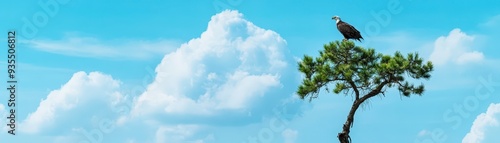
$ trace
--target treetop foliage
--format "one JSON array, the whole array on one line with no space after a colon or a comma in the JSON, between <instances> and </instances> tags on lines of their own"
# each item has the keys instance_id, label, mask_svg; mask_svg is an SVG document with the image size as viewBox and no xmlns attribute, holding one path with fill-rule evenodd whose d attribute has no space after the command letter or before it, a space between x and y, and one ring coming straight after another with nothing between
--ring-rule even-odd
<instances>
[{"instance_id":1,"label":"treetop foliage","mask_svg":"<svg viewBox=\"0 0 500 143\"><path fill-rule=\"evenodd\" d=\"M398 87L399 92L403 95L408 97L413 94L422 95L424 88L423 83L417 86L405 80L405 78L422 79L428 79L431 77L430 73L433 69L433 64L429 61L424 63L417 53L410 53L405 56L398 51L391 55L386 55L381 53L377 53L374 49L369 48L367 49L357 46L352 41L335 41L325 45L319 56L315 58L305 55L303 59L299 64L299 69L305 76L297 92L301 99L311 95L310 100L317 97L318 93L323 86L328 91L328 84L332 83L335 84L333 92L337 94L343 91L348 92L352 90L356 96L356 100L360 98L360 92L362 91L367 93L365 98L369 98L374 96L379 93L384 93L384 87Z\"/></svg>"}]
</instances>

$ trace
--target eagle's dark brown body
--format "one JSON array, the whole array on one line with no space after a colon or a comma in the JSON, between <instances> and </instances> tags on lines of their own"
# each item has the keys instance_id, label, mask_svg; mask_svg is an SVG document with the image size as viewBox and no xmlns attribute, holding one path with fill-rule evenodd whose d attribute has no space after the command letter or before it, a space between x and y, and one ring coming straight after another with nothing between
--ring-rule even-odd
<instances>
[{"instance_id":1,"label":"eagle's dark brown body","mask_svg":"<svg viewBox=\"0 0 500 143\"><path fill-rule=\"evenodd\" d=\"M347 23L342 21L338 16L331 18L337 20L337 28L342 35L343 35L344 39L344 40L353 39L361 42L361 38L362 40L363 38L358 30L351 25Z\"/></svg>"}]
</instances>

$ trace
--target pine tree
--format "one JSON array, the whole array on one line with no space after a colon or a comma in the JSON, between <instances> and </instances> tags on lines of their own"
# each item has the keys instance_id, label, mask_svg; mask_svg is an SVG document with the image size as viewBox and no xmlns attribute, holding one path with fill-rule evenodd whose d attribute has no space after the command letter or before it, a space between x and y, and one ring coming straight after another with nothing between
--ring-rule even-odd
<instances>
[{"instance_id":1,"label":"pine tree","mask_svg":"<svg viewBox=\"0 0 500 143\"><path fill-rule=\"evenodd\" d=\"M352 41L335 41L325 45L319 56L314 58L305 54L303 60L299 63L299 71L306 75L298 89L297 93L302 100L309 96L309 101L317 97L322 88L329 92L328 86L334 84L333 93L337 94L341 93L346 94L352 94L354 100L346 121L342 128L342 132L338 133L338 138L341 143L350 143L351 139L349 135L354 119L355 113L359 106L369 99L380 94L385 95L386 88L397 87L401 96L422 95L424 91L424 85L421 84L417 86L404 79L410 78L417 79L430 79L433 66L430 61L425 63L423 61L416 52L407 54L407 56L403 56L399 51L394 53L394 55L385 55L380 53L376 53L374 49L367 49L357 46Z\"/></svg>"}]
</instances>

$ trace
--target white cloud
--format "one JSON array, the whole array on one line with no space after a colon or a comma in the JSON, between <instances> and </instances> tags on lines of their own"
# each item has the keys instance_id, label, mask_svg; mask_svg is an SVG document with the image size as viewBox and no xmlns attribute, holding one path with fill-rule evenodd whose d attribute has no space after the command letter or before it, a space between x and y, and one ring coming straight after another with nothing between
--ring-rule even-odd
<instances>
[{"instance_id":1,"label":"white cloud","mask_svg":"<svg viewBox=\"0 0 500 143\"><path fill-rule=\"evenodd\" d=\"M152 113L186 115L210 115L223 110L243 111L250 107L251 102L265 95L267 91L281 87L280 79L281 73L286 66L283 53L286 42L275 32L263 29L244 19L242 14L235 11L225 11L212 17L205 32L201 33L201 37L190 40L175 51L166 55L156 69L156 78L147 88L145 92L137 98L131 114L137 116Z\"/></svg>"},{"instance_id":2,"label":"white cloud","mask_svg":"<svg viewBox=\"0 0 500 143\"><path fill-rule=\"evenodd\" d=\"M66 36L62 39L58 40L29 40L20 42L28 45L28 47L34 48L42 51L70 56L85 57L109 58L122 59L148 59L155 56L160 56L174 49L178 46L177 42L170 40L158 40L154 41L142 40L126 40L104 41L91 37L81 37L72 35L70 36Z\"/></svg>"},{"instance_id":3,"label":"white cloud","mask_svg":"<svg viewBox=\"0 0 500 143\"><path fill-rule=\"evenodd\" d=\"M153 81L140 96L135 97L129 115L111 115L110 120L120 124L118 131L111 133L105 133L107 140L131 132L141 133L118 141L121 142L135 142L143 140L150 142L189 142L198 143L214 141L215 135L208 132L203 127L215 128L215 124L228 121L233 119L250 120L260 121L260 117L271 108L293 95L289 91L281 90L288 79L281 76L287 76L286 68L288 68L284 53L286 42L275 32L258 27L243 18L243 15L235 11L225 11L212 17L206 30L199 38L195 38L184 44L174 51L166 55L156 69L156 75ZM72 137L82 138L82 132L97 130L96 123L106 115L115 112L112 106L125 101L125 97L120 93L121 83L110 76L96 72L88 73L77 71L70 80L59 89L51 92L46 99L42 100L37 110L30 114L20 125L20 131L28 133L44 133L52 128L63 128L57 134L68 132L74 133L59 140L75 139ZM294 114L294 107L290 107L289 114ZM75 122L77 125L61 123L61 122ZM248 113L254 114L248 118ZM188 124L184 119L190 120ZM172 122L168 120L177 120Z\"/></svg>"},{"instance_id":4,"label":"white cloud","mask_svg":"<svg viewBox=\"0 0 500 143\"><path fill-rule=\"evenodd\" d=\"M221 87L214 100L216 100L219 104L214 108L219 109L240 109L245 107L247 102L253 97L259 95L263 95L265 90L269 87L277 86L279 84L278 77L271 75L249 75L249 73L245 72L236 71L234 74L229 77L228 82ZM236 96L235 94L240 94Z\"/></svg>"},{"instance_id":5,"label":"white cloud","mask_svg":"<svg viewBox=\"0 0 500 143\"><path fill-rule=\"evenodd\" d=\"M463 137L462 143L480 143L485 140L487 132L492 128L499 128L500 126L500 103L496 103L498 104L490 104L490 105L485 113L481 113L480 116L479 114L473 123L469 133L468 132L464 138ZM498 135L497 133L495 136Z\"/></svg>"},{"instance_id":6,"label":"white cloud","mask_svg":"<svg viewBox=\"0 0 500 143\"><path fill-rule=\"evenodd\" d=\"M434 49L430 56L430 60L436 65L444 65L449 63L462 64L472 62L476 62L483 61L484 57L483 53L476 51L471 50L470 47L475 38L474 36L470 36L463 32L459 29L453 29L448 36L442 36L437 39L434 44Z\"/></svg>"},{"instance_id":7,"label":"white cloud","mask_svg":"<svg viewBox=\"0 0 500 143\"><path fill-rule=\"evenodd\" d=\"M283 131L282 134L284 141L284 143L295 143L298 135L298 131L297 130L287 129Z\"/></svg>"},{"instance_id":8,"label":"white cloud","mask_svg":"<svg viewBox=\"0 0 500 143\"><path fill-rule=\"evenodd\" d=\"M458 57L456 62L459 64L465 64L469 62L478 62L483 60L484 58L484 56L482 52L475 51L471 51L473 52L464 53Z\"/></svg>"},{"instance_id":9,"label":"white cloud","mask_svg":"<svg viewBox=\"0 0 500 143\"><path fill-rule=\"evenodd\" d=\"M201 139L191 139L197 130L199 130L199 126L193 125L178 125L174 126L162 126L158 128L155 134L156 142L159 143L202 143L205 142Z\"/></svg>"},{"instance_id":10,"label":"white cloud","mask_svg":"<svg viewBox=\"0 0 500 143\"><path fill-rule=\"evenodd\" d=\"M92 72L87 75L85 72L78 72L73 75L71 79L59 89L50 92L46 99L42 100L35 112L29 114L27 118L19 126L21 131L27 133L38 133L46 129L55 123L69 111L74 110L77 108L89 108L83 106L91 104L98 105L98 100L109 104L110 106L123 98L117 90L120 86L120 82L115 80L110 76L97 72ZM88 114L80 115L81 116L93 116ZM98 107L101 109L110 109L103 107ZM77 113L78 115L83 113Z\"/></svg>"}]
</instances>

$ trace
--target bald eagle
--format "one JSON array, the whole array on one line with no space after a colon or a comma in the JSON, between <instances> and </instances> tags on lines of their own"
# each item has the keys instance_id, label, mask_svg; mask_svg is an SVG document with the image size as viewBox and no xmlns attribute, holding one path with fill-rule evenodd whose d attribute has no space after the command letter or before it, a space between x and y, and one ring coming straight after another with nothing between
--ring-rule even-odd
<instances>
[{"instance_id":1,"label":"bald eagle","mask_svg":"<svg viewBox=\"0 0 500 143\"><path fill-rule=\"evenodd\" d=\"M351 25L347 23L342 21L339 16L333 16L332 19L337 21L336 22L337 28L344 37L343 41L350 39L358 40L360 42L362 41L359 39L363 39L363 38L358 30Z\"/></svg>"}]
</instances>

